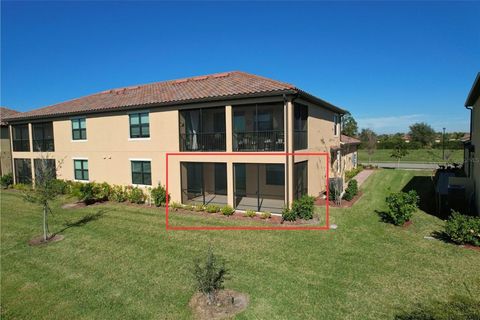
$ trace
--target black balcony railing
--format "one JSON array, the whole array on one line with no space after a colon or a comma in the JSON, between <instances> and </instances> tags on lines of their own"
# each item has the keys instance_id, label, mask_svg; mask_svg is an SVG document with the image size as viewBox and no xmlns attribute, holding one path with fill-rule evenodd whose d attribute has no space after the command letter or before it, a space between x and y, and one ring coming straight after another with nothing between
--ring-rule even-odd
<instances>
[{"instance_id":1,"label":"black balcony railing","mask_svg":"<svg viewBox=\"0 0 480 320\"><path fill-rule=\"evenodd\" d=\"M233 147L234 151L284 151L284 131L252 131L250 132L237 132L233 134Z\"/></svg>"},{"instance_id":2,"label":"black balcony railing","mask_svg":"<svg viewBox=\"0 0 480 320\"><path fill-rule=\"evenodd\" d=\"M295 130L294 133L294 150L298 150L307 149L308 147L308 138L307 131L305 130Z\"/></svg>"},{"instance_id":3,"label":"black balcony railing","mask_svg":"<svg viewBox=\"0 0 480 320\"><path fill-rule=\"evenodd\" d=\"M213 133L180 134L180 151L226 151L226 134L217 132Z\"/></svg>"},{"instance_id":4,"label":"black balcony railing","mask_svg":"<svg viewBox=\"0 0 480 320\"><path fill-rule=\"evenodd\" d=\"M33 143L33 151L54 151L54 140L52 139L40 139L38 140L34 140Z\"/></svg>"}]
</instances>

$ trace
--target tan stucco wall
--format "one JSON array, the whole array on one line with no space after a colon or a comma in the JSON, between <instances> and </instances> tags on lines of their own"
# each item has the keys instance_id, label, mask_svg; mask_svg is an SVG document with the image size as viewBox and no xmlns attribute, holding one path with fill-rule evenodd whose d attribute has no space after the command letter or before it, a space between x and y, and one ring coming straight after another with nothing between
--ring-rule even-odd
<instances>
[{"instance_id":1,"label":"tan stucco wall","mask_svg":"<svg viewBox=\"0 0 480 320\"><path fill-rule=\"evenodd\" d=\"M333 118L336 113L301 99L298 99L294 101L308 106L309 117L308 118L308 150L298 150L295 152L324 152L329 153L331 146L340 146L340 125L337 125L337 135L334 134ZM309 195L317 197L326 190L326 169L327 165L325 156L311 156L295 155L294 163L308 160L308 185ZM330 167L330 177L334 176Z\"/></svg>"},{"instance_id":2,"label":"tan stucco wall","mask_svg":"<svg viewBox=\"0 0 480 320\"><path fill-rule=\"evenodd\" d=\"M47 154L61 163L57 175L59 179L74 180L73 159L88 159L90 181L101 182L105 181L111 184L131 185L131 160L151 160L152 176L152 186L159 184L166 185L166 152L179 152L179 109L210 107L223 107L217 103L206 103L172 108L144 108L137 111L149 111L150 138L142 139L129 139L129 111L86 116L87 141L72 141L71 118L54 119L53 124L55 140L55 151ZM293 176L293 162L304 161L301 156L289 157L282 155L269 156L249 155L239 152L239 156L225 155L215 155L205 152L198 152L198 155L170 155L168 165L169 177L168 186L172 201L181 202L180 162L223 162L227 164L227 186L229 203L233 205L233 163L279 163L286 164L285 182L291 181ZM309 147L308 151L328 151L331 145L339 145L339 136L333 136L333 113L308 102L299 100L301 103L309 106ZM325 160L321 157L309 157L309 188L311 195L318 196L325 188ZM293 151L292 131L293 125L293 116L292 103L283 104L283 99L280 97L275 99L267 99L263 98L242 100L242 104L262 103L275 101L281 102L280 107L288 117L284 122L284 127L289 129L286 150ZM238 106L240 101L227 101L223 106L226 111L226 120L227 152L232 152L232 106ZM38 158L42 155L37 152L13 152L13 158ZM283 188L289 199L293 199L292 182ZM276 193L280 191L278 186L265 186L268 192ZM261 182L264 185L265 173L260 172Z\"/></svg>"},{"instance_id":3,"label":"tan stucco wall","mask_svg":"<svg viewBox=\"0 0 480 320\"><path fill-rule=\"evenodd\" d=\"M12 161L10 140L9 127L7 126L1 126L0 131L0 175L4 175L7 174L12 173Z\"/></svg>"}]
</instances>

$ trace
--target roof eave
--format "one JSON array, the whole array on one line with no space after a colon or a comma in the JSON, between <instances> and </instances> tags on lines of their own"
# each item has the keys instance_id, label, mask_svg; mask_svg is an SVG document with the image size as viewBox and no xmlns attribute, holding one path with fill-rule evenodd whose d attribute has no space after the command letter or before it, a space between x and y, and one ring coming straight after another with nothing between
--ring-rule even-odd
<instances>
[{"instance_id":1,"label":"roof eave","mask_svg":"<svg viewBox=\"0 0 480 320\"><path fill-rule=\"evenodd\" d=\"M475 102L479 99L480 95L480 71L477 75L473 85L469 93L465 103L465 107L469 107L474 106Z\"/></svg>"},{"instance_id":2,"label":"roof eave","mask_svg":"<svg viewBox=\"0 0 480 320\"><path fill-rule=\"evenodd\" d=\"M310 94L302 90L298 89L299 96L306 100L320 105L330 110L340 114L344 114L348 113L348 111L342 108L336 106L328 102Z\"/></svg>"}]
</instances>

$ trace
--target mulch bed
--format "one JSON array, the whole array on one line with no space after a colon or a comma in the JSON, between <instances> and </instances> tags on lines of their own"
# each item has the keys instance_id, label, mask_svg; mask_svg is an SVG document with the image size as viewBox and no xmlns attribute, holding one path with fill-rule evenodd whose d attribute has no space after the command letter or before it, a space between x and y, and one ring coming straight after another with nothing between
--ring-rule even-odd
<instances>
[{"instance_id":1,"label":"mulch bed","mask_svg":"<svg viewBox=\"0 0 480 320\"><path fill-rule=\"evenodd\" d=\"M348 208L352 206L362 197L363 193L364 192L359 191L357 195L351 200L350 201L344 200L342 198L341 204L339 207L335 202L330 200L329 202L329 206L331 207L340 208ZM315 200L315 205L320 206L325 206L327 200L319 197Z\"/></svg>"},{"instance_id":2,"label":"mulch bed","mask_svg":"<svg viewBox=\"0 0 480 320\"><path fill-rule=\"evenodd\" d=\"M216 302L212 304L208 304L208 299L202 294L198 292L194 294L188 305L192 308L195 319L204 320L210 319L215 320L226 319L230 319L247 308L249 301L248 295L231 290L223 290L218 292Z\"/></svg>"},{"instance_id":3,"label":"mulch bed","mask_svg":"<svg viewBox=\"0 0 480 320\"><path fill-rule=\"evenodd\" d=\"M462 247L466 249L477 251L479 251L480 253L480 248L479 246L475 246L467 244L468 245L463 245L459 246Z\"/></svg>"},{"instance_id":4,"label":"mulch bed","mask_svg":"<svg viewBox=\"0 0 480 320\"><path fill-rule=\"evenodd\" d=\"M407 228L412 225L412 221L410 220L407 221L401 226L406 229Z\"/></svg>"},{"instance_id":5,"label":"mulch bed","mask_svg":"<svg viewBox=\"0 0 480 320\"><path fill-rule=\"evenodd\" d=\"M64 237L65 236L56 234L52 236L51 236L46 240L48 241L44 241L43 236L38 236L32 239L27 243L32 246L45 245L51 243L60 241L64 239Z\"/></svg>"}]
</instances>

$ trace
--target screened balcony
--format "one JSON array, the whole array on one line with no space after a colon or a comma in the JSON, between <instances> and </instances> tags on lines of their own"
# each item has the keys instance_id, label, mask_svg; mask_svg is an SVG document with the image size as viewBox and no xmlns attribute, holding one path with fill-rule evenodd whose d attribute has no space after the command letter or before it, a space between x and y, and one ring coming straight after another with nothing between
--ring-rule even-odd
<instances>
[{"instance_id":1,"label":"screened balcony","mask_svg":"<svg viewBox=\"0 0 480 320\"><path fill-rule=\"evenodd\" d=\"M284 164L263 164L241 163L236 163L234 166L234 193L235 207L240 210L268 211L274 213L281 213L285 203L285 168Z\"/></svg>"},{"instance_id":2,"label":"screened balcony","mask_svg":"<svg viewBox=\"0 0 480 320\"><path fill-rule=\"evenodd\" d=\"M282 102L275 104L261 104L245 106L233 106L233 151L285 151L284 143L285 139L284 134L284 111Z\"/></svg>"},{"instance_id":3,"label":"screened balcony","mask_svg":"<svg viewBox=\"0 0 480 320\"><path fill-rule=\"evenodd\" d=\"M206 205L211 204L215 204L223 206L227 204L227 169L225 163L212 163L190 162L181 162L181 176L182 204L201 204Z\"/></svg>"},{"instance_id":4,"label":"screened balcony","mask_svg":"<svg viewBox=\"0 0 480 320\"><path fill-rule=\"evenodd\" d=\"M180 111L180 151L226 151L226 131L225 107L219 108L197 109Z\"/></svg>"}]
</instances>

